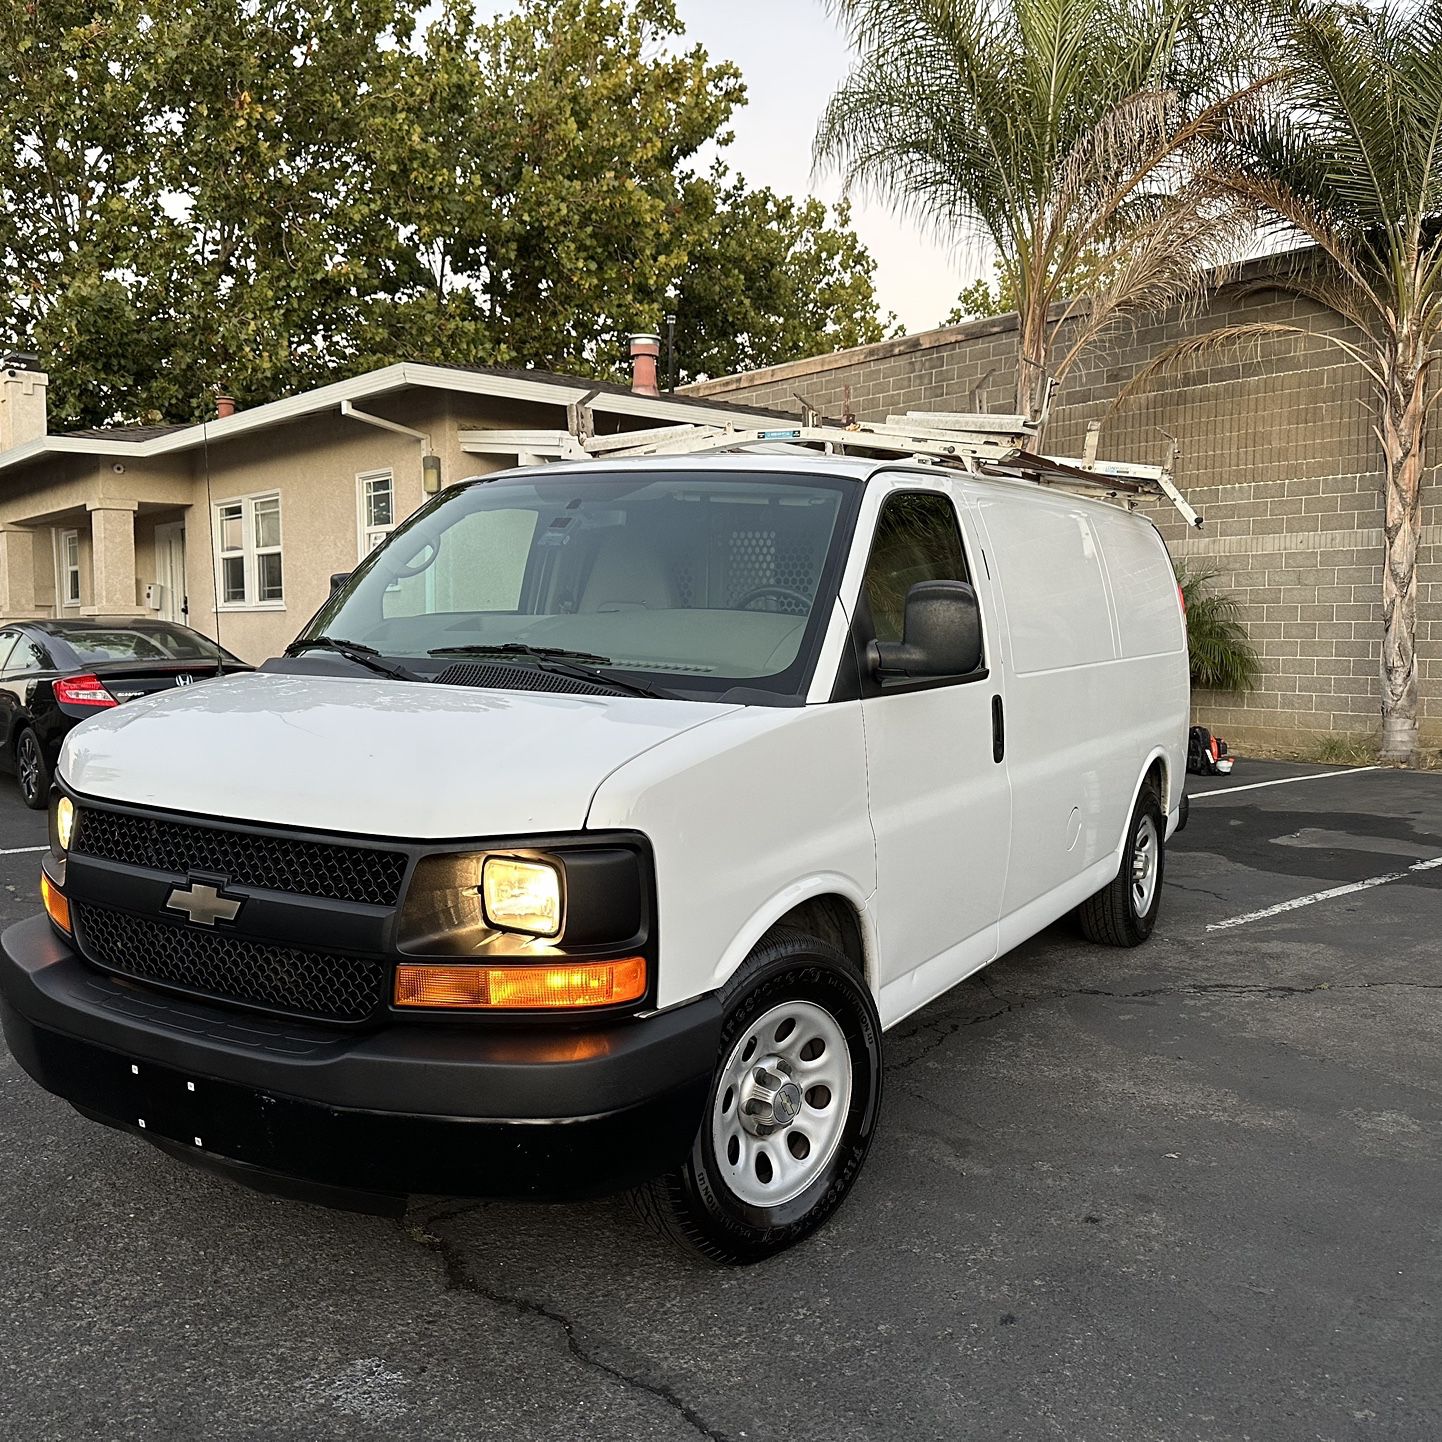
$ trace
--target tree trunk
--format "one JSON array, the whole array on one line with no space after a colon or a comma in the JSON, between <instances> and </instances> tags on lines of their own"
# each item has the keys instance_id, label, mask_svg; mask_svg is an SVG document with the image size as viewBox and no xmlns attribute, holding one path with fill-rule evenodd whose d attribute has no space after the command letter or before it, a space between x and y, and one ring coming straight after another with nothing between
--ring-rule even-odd
<instances>
[{"instance_id":1,"label":"tree trunk","mask_svg":"<svg viewBox=\"0 0 1442 1442\"><path fill-rule=\"evenodd\" d=\"M1048 405L1050 381L1047 365L1049 345L1047 305L1024 305L1019 318L1019 328L1016 385L1017 413L1038 425L1038 436L1031 448L1039 451Z\"/></svg>"},{"instance_id":2,"label":"tree trunk","mask_svg":"<svg viewBox=\"0 0 1442 1442\"><path fill-rule=\"evenodd\" d=\"M1417 610L1417 557L1421 534L1421 503L1428 381L1426 363L1408 365L1402 357L1390 369L1378 432L1383 449L1386 553L1383 579L1382 710L1382 759L1407 763L1414 759L1418 743L1418 671L1415 645Z\"/></svg>"}]
</instances>

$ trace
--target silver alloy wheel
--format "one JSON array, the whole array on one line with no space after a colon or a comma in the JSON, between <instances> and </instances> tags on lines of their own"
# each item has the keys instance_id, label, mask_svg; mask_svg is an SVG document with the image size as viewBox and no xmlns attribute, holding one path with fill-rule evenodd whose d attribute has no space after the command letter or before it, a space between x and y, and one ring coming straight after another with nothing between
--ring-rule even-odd
<instances>
[{"instance_id":1,"label":"silver alloy wheel","mask_svg":"<svg viewBox=\"0 0 1442 1442\"><path fill-rule=\"evenodd\" d=\"M23 796L28 800L34 799L38 795L42 765L42 759L38 744L32 732L27 730L21 738L18 745L17 763L18 779Z\"/></svg>"},{"instance_id":2,"label":"silver alloy wheel","mask_svg":"<svg viewBox=\"0 0 1442 1442\"><path fill-rule=\"evenodd\" d=\"M716 1165L727 1186L743 1203L772 1208L798 1197L828 1166L841 1140L851 1100L852 1066L850 1051L839 1021L817 1003L797 1000L772 1008L741 1033L723 1067L714 1097L710 1132Z\"/></svg>"},{"instance_id":3,"label":"silver alloy wheel","mask_svg":"<svg viewBox=\"0 0 1442 1442\"><path fill-rule=\"evenodd\" d=\"M1138 822L1132 850L1132 880L1131 893L1134 912L1138 918L1145 917L1150 910L1155 895L1159 868L1160 846L1159 834L1151 815L1143 815Z\"/></svg>"}]
</instances>

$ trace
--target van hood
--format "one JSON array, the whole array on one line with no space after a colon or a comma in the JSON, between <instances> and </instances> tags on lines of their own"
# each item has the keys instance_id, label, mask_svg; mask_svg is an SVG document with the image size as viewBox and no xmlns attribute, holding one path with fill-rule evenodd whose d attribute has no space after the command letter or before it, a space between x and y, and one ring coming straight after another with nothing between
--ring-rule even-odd
<instances>
[{"instance_id":1,"label":"van hood","mask_svg":"<svg viewBox=\"0 0 1442 1442\"><path fill-rule=\"evenodd\" d=\"M58 764L61 777L79 796L156 807L182 813L401 839L444 840L583 829L596 788L618 767L669 739L738 709L729 705L628 697L600 697L427 685L380 679L252 673L208 681L104 711L69 733Z\"/></svg>"}]
</instances>

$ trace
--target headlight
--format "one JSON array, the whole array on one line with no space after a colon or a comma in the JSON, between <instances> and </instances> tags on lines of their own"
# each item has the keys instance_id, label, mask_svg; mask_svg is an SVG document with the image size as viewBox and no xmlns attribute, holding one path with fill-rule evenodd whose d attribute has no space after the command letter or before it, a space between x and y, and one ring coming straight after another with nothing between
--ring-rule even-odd
<instances>
[{"instance_id":1,"label":"headlight","mask_svg":"<svg viewBox=\"0 0 1442 1442\"><path fill-rule=\"evenodd\" d=\"M56 832L59 848L62 852L69 851L74 832L76 817L74 804L69 797L62 795L57 802L55 814Z\"/></svg>"},{"instance_id":2,"label":"headlight","mask_svg":"<svg viewBox=\"0 0 1442 1442\"><path fill-rule=\"evenodd\" d=\"M503 857L488 857L483 867L481 892L485 917L490 925L502 930L517 931L540 937L554 938L560 934L562 926L562 890L559 869L545 862Z\"/></svg>"}]
</instances>

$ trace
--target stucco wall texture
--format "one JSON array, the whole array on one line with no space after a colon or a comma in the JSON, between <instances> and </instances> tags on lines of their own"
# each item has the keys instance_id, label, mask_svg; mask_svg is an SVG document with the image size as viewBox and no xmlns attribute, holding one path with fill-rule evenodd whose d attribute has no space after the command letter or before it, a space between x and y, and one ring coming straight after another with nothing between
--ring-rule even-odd
<instances>
[{"instance_id":1,"label":"stucco wall texture","mask_svg":"<svg viewBox=\"0 0 1442 1442\"><path fill-rule=\"evenodd\" d=\"M1325 738L1370 741L1380 730L1383 531L1381 465L1367 384L1361 373L1326 337L1350 334L1341 319L1309 302L1258 289L1254 279L1221 291L1206 305L1115 328L1061 382L1043 448L1052 455L1081 455L1087 422L1102 420L1101 456L1154 463L1165 459L1171 436L1179 442L1178 485L1207 522L1200 531L1187 528L1171 506L1146 504L1178 562L1216 572L1215 586L1236 595L1264 668L1260 688L1245 696L1198 692L1195 717L1233 742L1290 749L1320 746ZM802 399L835 419L849 409L861 421L912 411L1014 410L1015 317L998 317L745 375L698 383L690 395L799 411ZM1442 744L1442 528L1427 523L1419 559L1418 647L1424 743ZM1257 321L1300 327L1305 336L1274 335L1184 361L1124 394L1147 366L1181 341L1218 327Z\"/></svg>"}]
</instances>

